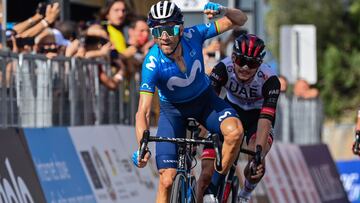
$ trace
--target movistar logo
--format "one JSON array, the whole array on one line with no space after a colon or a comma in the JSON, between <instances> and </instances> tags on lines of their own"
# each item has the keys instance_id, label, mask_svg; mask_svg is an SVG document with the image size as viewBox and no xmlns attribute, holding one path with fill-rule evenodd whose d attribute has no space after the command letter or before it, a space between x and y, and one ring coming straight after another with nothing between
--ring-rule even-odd
<instances>
[{"instance_id":1,"label":"movistar logo","mask_svg":"<svg viewBox=\"0 0 360 203\"><path fill-rule=\"evenodd\" d=\"M157 60L154 56L150 56L149 59L150 62L145 65L145 67L151 71L153 71L156 66L154 61L158 61Z\"/></svg>"},{"instance_id":2,"label":"movistar logo","mask_svg":"<svg viewBox=\"0 0 360 203\"><path fill-rule=\"evenodd\" d=\"M219 119L217 120L221 121L225 118L230 115L232 115L231 112L227 111L225 111L223 115L219 116Z\"/></svg>"},{"instance_id":3,"label":"movistar logo","mask_svg":"<svg viewBox=\"0 0 360 203\"><path fill-rule=\"evenodd\" d=\"M167 88L170 90L174 91L174 86L180 87L184 87L188 86L195 80L197 71L199 69L201 73L201 64L199 60L195 60L192 66L190 76L187 78L181 78L177 76L174 76L169 79L167 83Z\"/></svg>"},{"instance_id":4,"label":"movistar logo","mask_svg":"<svg viewBox=\"0 0 360 203\"><path fill-rule=\"evenodd\" d=\"M195 30L191 28L192 29L190 29L186 32L183 33L186 38L191 39L192 37L192 32L195 32Z\"/></svg>"}]
</instances>

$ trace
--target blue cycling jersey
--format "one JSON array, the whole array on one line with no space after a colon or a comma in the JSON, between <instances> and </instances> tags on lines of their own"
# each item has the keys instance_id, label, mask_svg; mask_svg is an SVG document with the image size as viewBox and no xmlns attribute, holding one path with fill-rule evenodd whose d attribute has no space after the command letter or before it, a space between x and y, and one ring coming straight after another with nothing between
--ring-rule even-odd
<instances>
[{"instance_id":1,"label":"blue cycling jersey","mask_svg":"<svg viewBox=\"0 0 360 203\"><path fill-rule=\"evenodd\" d=\"M161 50L158 45L153 46L147 54L142 66L142 79L140 87L140 92L146 92L155 93L155 85L158 89L159 96L161 101L176 103L180 103L192 100L201 94L205 90L207 89L210 83L209 79L205 73L202 51L203 46L203 42L207 39L218 35L218 29L215 21L212 23L197 25L189 28L185 28L180 42L183 50L183 57L185 61L186 68L186 72L182 72L177 65L175 61L165 55Z\"/></svg>"}]
</instances>

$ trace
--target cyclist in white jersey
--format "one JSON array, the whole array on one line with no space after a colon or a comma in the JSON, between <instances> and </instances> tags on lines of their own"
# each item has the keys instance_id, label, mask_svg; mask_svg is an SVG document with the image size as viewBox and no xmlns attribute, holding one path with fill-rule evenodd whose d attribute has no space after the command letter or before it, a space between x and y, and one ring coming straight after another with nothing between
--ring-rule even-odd
<instances>
[{"instance_id":1,"label":"cyclist in white jersey","mask_svg":"<svg viewBox=\"0 0 360 203\"><path fill-rule=\"evenodd\" d=\"M240 202L247 202L252 192L265 173L265 156L270 149L272 144L273 138L272 128L274 124L276 107L280 91L280 82L274 71L268 66L262 63L265 55L264 46L264 42L255 35L248 34L239 36L235 41L232 56L224 59L215 66L212 71L210 77L212 85L219 95L222 88L226 88L226 95L225 99L238 113L243 124L245 140L249 149L255 151L255 146L259 144L262 148L262 163L256 167L256 174L251 176L249 168L254 166L253 157L249 157L248 163L244 171L245 179L244 188L240 191L239 196ZM208 192L216 192L211 189L217 186L212 184L213 174L213 162L215 154L214 150L210 148L205 148L202 157L202 172L199 178L197 196L201 197L208 185Z\"/></svg>"}]
</instances>

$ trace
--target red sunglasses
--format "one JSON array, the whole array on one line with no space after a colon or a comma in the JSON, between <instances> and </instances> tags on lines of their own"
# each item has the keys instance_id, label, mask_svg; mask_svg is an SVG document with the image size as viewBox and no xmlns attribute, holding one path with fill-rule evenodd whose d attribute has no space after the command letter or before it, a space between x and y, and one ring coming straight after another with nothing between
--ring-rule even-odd
<instances>
[{"instance_id":1,"label":"red sunglasses","mask_svg":"<svg viewBox=\"0 0 360 203\"><path fill-rule=\"evenodd\" d=\"M250 68L248 69L256 69L261 65L262 61L261 59L257 59L253 58L243 55L239 55L233 54L234 58L233 60L234 62L235 63L241 67L246 65Z\"/></svg>"}]
</instances>

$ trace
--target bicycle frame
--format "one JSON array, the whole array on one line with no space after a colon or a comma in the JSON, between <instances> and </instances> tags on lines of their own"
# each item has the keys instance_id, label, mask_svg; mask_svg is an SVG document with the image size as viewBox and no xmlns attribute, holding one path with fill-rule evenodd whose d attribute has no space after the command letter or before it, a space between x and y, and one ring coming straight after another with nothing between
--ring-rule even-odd
<instances>
[{"instance_id":1,"label":"bicycle frame","mask_svg":"<svg viewBox=\"0 0 360 203\"><path fill-rule=\"evenodd\" d=\"M227 203L228 201L231 190L233 178L237 175L235 174L238 161L240 153L244 153L255 157L256 156L256 152L242 148L243 141L242 141L240 150L234 162L229 171L225 181L219 188L217 195L218 202L221 203Z\"/></svg>"},{"instance_id":2,"label":"bicycle frame","mask_svg":"<svg viewBox=\"0 0 360 203\"><path fill-rule=\"evenodd\" d=\"M217 170L222 170L221 161L221 147L218 135L213 133L211 137L213 140L197 139L193 139L195 136L195 131L191 130L196 128L190 128L191 135L191 138L172 138L162 137L150 136L150 132L147 130L144 131L139 150L140 158L143 159L147 151L147 146L148 142L169 142L174 143L178 145L178 154L177 175L180 174L185 178L185 181L182 181L181 187L182 191L186 191L187 194L181 193L181 203L191 203L193 197L194 201L196 199L195 194L192 178L191 172L192 166L192 162L194 158L194 155L192 155L193 145L201 145L199 144L208 145L213 145L216 152L216 166Z\"/></svg>"}]
</instances>

